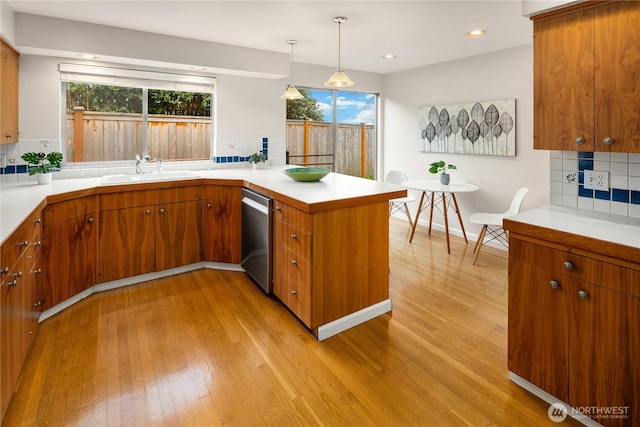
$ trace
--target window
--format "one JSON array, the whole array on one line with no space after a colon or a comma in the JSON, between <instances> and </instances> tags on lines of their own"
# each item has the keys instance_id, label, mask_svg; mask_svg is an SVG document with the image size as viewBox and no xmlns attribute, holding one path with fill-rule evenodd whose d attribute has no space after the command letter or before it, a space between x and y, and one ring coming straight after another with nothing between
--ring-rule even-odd
<instances>
[{"instance_id":1,"label":"window","mask_svg":"<svg viewBox=\"0 0 640 427\"><path fill-rule=\"evenodd\" d=\"M202 77L101 67L60 64L63 93L63 127L67 162L95 162L133 160L137 154L143 157L147 155L154 159L177 160L210 159L212 150L213 138L214 91L215 79Z\"/></svg>"},{"instance_id":2,"label":"window","mask_svg":"<svg viewBox=\"0 0 640 427\"><path fill-rule=\"evenodd\" d=\"M320 89L299 88L305 99L287 101L287 152L290 163L313 166L331 167L335 172L370 178L375 178L376 154L376 124L377 94Z\"/></svg>"}]
</instances>

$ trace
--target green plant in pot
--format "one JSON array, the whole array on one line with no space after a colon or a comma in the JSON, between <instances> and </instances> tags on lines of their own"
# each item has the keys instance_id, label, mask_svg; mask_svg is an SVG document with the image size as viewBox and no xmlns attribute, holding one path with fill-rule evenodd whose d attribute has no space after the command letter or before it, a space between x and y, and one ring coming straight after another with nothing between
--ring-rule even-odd
<instances>
[{"instance_id":1,"label":"green plant in pot","mask_svg":"<svg viewBox=\"0 0 640 427\"><path fill-rule=\"evenodd\" d=\"M257 167L258 163L265 163L267 159L265 154L261 151L254 153L249 157L249 161L253 166L255 168Z\"/></svg>"},{"instance_id":2,"label":"green plant in pot","mask_svg":"<svg viewBox=\"0 0 640 427\"><path fill-rule=\"evenodd\" d=\"M429 172L433 174L440 173L440 182L444 185L448 185L450 181L450 177L447 171L450 170L455 170L458 168L452 164L448 164L441 160L441 161L434 162L430 164Z\"/></svg>"},{"instance_id":3,"label":"green plant in pot","mask_svg":"<svg viewBox=\"0 0 640 427\"><path fill-rule=\"evenodd\" d=\"M58 170L63 158L62 153L54 151L47 154L40 152L31 152L25 153L20 157L29 164L29 175L37 174L38 178L38 183L47 183L51 182L51 177L50 172Z\"/></svg>"}]
</instances>

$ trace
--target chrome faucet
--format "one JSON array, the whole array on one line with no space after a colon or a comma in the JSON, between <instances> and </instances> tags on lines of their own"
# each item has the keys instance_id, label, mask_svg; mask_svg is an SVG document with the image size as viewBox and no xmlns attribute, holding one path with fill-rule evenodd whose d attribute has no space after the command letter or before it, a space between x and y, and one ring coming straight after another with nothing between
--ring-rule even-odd
<instances>
[{"instance_id":1,"label":"chrome faucet","mask_svg":"<svg viewBox=\"0 0 640 427\"><path fill-rule=\"evenodd\" d=\"M156 159L157 172L160 173L162 173L163 165L163 160L161 159Z\"/></svg>"},{"instance_id":2,"label":"chrome faucet","mask_svg":"<svg viewBox=\"0 0 640 427\"><path fill-rule=\"evenodd\" d=\"M136 153L135 158L136 163L135 168L136 174L143 174L142 164L147 162L152 158L148 155L146 155L142 158L137 154Z\"/></svg>"},{"instance_id":3,"label":"chrome faucet","mask_svg":"<svg viewBox=\"0 0 640 427\"><path fill-rule=\"evenodd\" d=\"M139 155L137 153L135 156L136 165L135 163L135 170L136 174L142 174L142 167L141 163L142 161Z\"/></svg>"}]
</instances>

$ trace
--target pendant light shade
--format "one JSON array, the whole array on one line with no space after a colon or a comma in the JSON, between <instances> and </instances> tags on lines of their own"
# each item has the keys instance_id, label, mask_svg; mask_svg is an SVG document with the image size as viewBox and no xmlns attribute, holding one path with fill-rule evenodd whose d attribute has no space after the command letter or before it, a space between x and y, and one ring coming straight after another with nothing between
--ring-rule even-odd
<instances>
[{"instance_id":1,"label":"pendant light shade","mask_svg":"<svg viewBox=\"0 0 640 427\"><path fill-rule=\"evenodd\" d=\"M290 100L301 99L305 97L297 90L293 83L292 84L288 85L286 90L280 97L281 99ZM299 42L296 40L288 40L287 43L291 46L290 65L290 77L292 82L293 82L293 69L292 65L293 59L293 46Z\"/></svg>"},{"instance_id":2,"label":"pendant light shade","mask_svg":"<svg viewBox=\"0 0 640 427\"><path fill-rule=\"evenodd\" d=\"M341 24L348 19L345 17L339 16L333 18L333 22L337 23L339 30L338 53L338 67L336 71L329 79L329 80L323 84L328 87L347 87L352 86L355 84L344 72L341 68Z\"/></svg>"}]
</instances>

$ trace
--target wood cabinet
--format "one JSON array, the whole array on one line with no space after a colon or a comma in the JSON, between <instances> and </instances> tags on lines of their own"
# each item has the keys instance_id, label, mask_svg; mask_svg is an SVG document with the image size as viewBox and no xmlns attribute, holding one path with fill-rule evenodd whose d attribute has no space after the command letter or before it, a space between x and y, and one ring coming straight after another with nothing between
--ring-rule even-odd
<instances>
[{"instance_id":1,"label":"wood cabinet","mask_svg":"<svg viewBox=\"0 0 640 427\"><path fill-rule=\"evenodd\" d=\"M201 211L198 196L198 187L188 187L183 190L179 189L141 190L100 195L100 220L98 262L98 279L99 283L194 263L202 261L201 243L202 239Z\"/></svg>"},{"instance_id":2,"label":"wood cabinet","mask_svg":"<svg viewBox=\"0 0 640 427\"><path fill-rule=\"evenodd\" d=\"M534 148L540 149L618 152L640 152L640 51L637 47L640 43L640 33L637 29L640 21L640 2L634 1L617 2L586 2L578 7L568 8L568 12L556 11L534 17L534 109Z\"/></svg>"},{"instance_id":3,"label":"wood cabinet","mask_svg":"<svg viewBox=\"0 0 640 427\"><path fill-rule=\"evenodd\" d=\"M510 235L509 274L508 364L510 371L575 408L599 408L604 411L616 408L628 417L606 417L594 409L589 415L605 426L639 425L640 421L640 355L640 266L534 238L517 234L512 231Z\"/></svg>"},{"instance_id":4,"label":"wood cabinet","mask_svg":"<svg viewBox=\"0 0 640 427\"><path fill-rule=\"evenodd\" d=\"M273 293L306 325L312 328L311 307L312 285L311 271L312 249L311 215L297 209L279 201L275 201L274 206L274 273L274 280Z\"/></svg>"},{"instance_id":5,"label":"wood cabinet","mask_svg":"<svg viewBox=\"0 0 640 427\"><path fill-rule=\"evenodd\" d=\"M5 241L0 252L1 271L0 276L0 378L0 420L4 415L12 395L17 385L22 366L35 332L42 303L38 287L38 277L41 270L41 239L42 221L41 211L38 209L28 217L22 225Z\"/></svg>"},{"instance_id":6,"label":"wood cabinet","mask_svg":"<svg viewBox=\"0 0 640 427\"><path fill-rule=\"evenodd\" d=\"M221 186L210 185L203 188L203 257L205 261L240 264L241 260L241 193L241 187Z\"/></svg>"},{"instance_id":7,"label":"wood cabinet","mask_svg":"<svg viewBox=\"0 0 640 427\"><path fill-rule=\"evenodd\" d=\"M376 203L364 203L358 206L340 207L313 212L306 211L303 206L295 206L277 198L274 202L274 294L309 328L317 331L318 327L388 299L388 259L389 253L388 230L388 202Z\"/></svg>"},{"instance_id":8,"label":"wood cabinet","mask_svg":"<svg viewBox=\"0 0 640 427\"><path fill-rule=\"evenodd\" d=\"M97 231L97 208L95 196L89 196L51 204L46 207L44 213L43 255L45 267L43 271L43 277L45 293L44 309L49 308L87 289L96 283L96 264L98 235Z\"/></svg>"},{"instance_id":9,"label":"wood cabinet","mask_svg":"<svg viewBox=\"0 0 640 427\"><path fill-rule=\"evenodd\" d=\"M140 206L127 208L104 210L100 211L99 236L99 268L97 282L99 283L151 272L155 270L155 207Z\"/></svg>"},{"instance_id":10,"label":"wood cabinet","mask_svg":"<svg viewBox=\"0 0 640 427\"><path fill-rule=\"evenodd\" d=\"M19 55L18 51L14 49L0 37L0 90L1 94L0 107L0 143L6 143L17 142L19 138L18 119L19 110L18 106L19 98Z\"/></svg>"}]
</instances>

